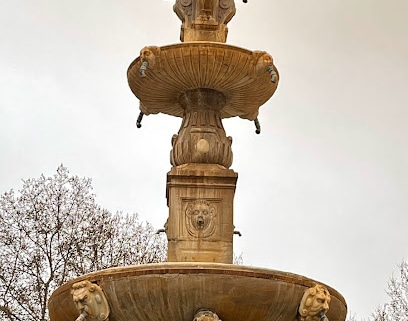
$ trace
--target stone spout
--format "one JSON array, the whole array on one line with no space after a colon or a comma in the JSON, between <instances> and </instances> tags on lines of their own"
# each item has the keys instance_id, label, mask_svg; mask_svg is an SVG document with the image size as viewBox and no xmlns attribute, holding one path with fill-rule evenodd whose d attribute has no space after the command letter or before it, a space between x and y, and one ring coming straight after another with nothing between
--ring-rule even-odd
<instances>
[{"instance_id":1,"label":"stone spout","mask_svg":"<svg viewBox=\"0 0 408 321\"><path fill-rule=\"evenodd\" d=\"M325 310L321 310L318 315L318 316L320 319L320 321L329 321L329 320L326 316Z\"/></svg>"},{"instance_id":2,"label":"stone spout","mask_svg":"<svg viewBox=\"0 0 408 321\"><path fill-rule=\"evenodd\" d=\"M102 289L96 284L94 284L87 280L73 283L71 293L75 306L80 314L76 320L77 321L108 321L109 319L110 309L106 298Z\"/></svg>"},{"instance_id":3,"label":"stone spout","mask_svg":"<svg viewBox=\"0 0 408 321\"><path fill-rule=\"evenodd\" d=\"M80 315L79 316L75 321L85 321L87 319L88 313L86 311L82 311Z\"/></svg>"}]
</instances>

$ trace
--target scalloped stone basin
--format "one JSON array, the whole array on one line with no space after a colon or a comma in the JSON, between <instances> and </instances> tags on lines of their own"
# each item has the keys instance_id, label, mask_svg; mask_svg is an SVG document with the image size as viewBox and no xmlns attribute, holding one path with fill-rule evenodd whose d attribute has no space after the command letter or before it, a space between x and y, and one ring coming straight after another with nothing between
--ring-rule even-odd
<instances>
[{"instance_id":1,"label":"scalloped stone basin","mask_svg":"<svg viewBox=\"0 0 408 321\"><path fill-rule=\"evenodd\" d=\"M273 94L277 87L278 79L273 83L266 66L262 65L262 60L265 54L271 58L265 51L253 51L221 43L209 42L190 42L158 47L146 47L151 49L150 53L151 62L147 68L144 76L140 74L141 57L136 58L129 67L127 73L130 89L142 103L140 110L146 115L151 114L164 113L174 116L183 117L183 109L179 102L180 96L186 91L200 88L213 89L223 94L226 98L226 105L221 111L221 118L238 116L246 119L253 120L257 117L259 107L265 103ZM274 71L278 74L275 66Z\"/></svg>"},{"instance_id":2,"label":"scalloped stone basin","mask_svg":"<svg viewBox=\"0 0 408 321\"><path fill-rule=\"evenodd\" d=\"M305 290L319 283L305 277L289 273L266 269L215 263L161 263L108 269L85 275L69 282L57 289L49 299L49 308L51 321L74 321L78 316L70 292L72 285L77 282L87 280L96 283L103 289L111 310L109 321L160 321L164 320L179 321L192 321L196 311L201 308L213 310L224 321L295 321L298 307ZM345 321L347 309L344 298L335 290L327 286L331 296L330 308L327 315L330 321Z\"/></svg>"}]
</instances>

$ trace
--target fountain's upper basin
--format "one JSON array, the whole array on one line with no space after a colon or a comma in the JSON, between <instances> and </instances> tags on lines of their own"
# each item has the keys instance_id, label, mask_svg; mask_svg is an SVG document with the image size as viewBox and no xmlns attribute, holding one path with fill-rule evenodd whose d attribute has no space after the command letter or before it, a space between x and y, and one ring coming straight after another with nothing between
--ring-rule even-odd
<instances>
[{"instance_id":1,"label":"fountain's upper basin","mask_svg":"<svg viewBox=\"0 0 408 321\"><path fill-rule=\"evenodd\" d=\"M141 111L146 115L150 114L163 113L179 117L183 117L184 110L180 103L180 98L186 91L203 88L218 91L226 97L226 103L221 112L221 118L238 116L246 119L253 120L257 117L259 108L272 96L276 89L279 79L278 73L270 55L263 51L251 51L241 48L217 42L187 42L162 47L150 46L142 49L141 56L135 59L129 67L127 73L129 85L132 91L141 102ZM276 78L271 82L270 66L274 70ZM141 72L141 66L145 60L148 64L146 69Z\"/></svg>"},{"instance_id":2,"label":"fountain's upper basin","mask_svg":"<svg viewBox=\"0 0 408 321\"><path fill-rule=\"evenodd\" d=\"M299 304L306 289L320 283L299 275L273 270L218 263L160 263L107 269L83 276L69 282L57 289L49 299L49 308L51 321L74 321L79 315L74 305L70 291L73 284L83 280L88 280L99 285L105 294L111 311L109 321L157 321L161 320L182 321L192 320L196 311L201 308L209 309L217 313L221 320L226 321L244 320L249 321L295 321ZM330 321L345 321L347 310L344 298L335 290L327 286L331 296L330 308L327 315Z\"/></svg>"}]
</instances>

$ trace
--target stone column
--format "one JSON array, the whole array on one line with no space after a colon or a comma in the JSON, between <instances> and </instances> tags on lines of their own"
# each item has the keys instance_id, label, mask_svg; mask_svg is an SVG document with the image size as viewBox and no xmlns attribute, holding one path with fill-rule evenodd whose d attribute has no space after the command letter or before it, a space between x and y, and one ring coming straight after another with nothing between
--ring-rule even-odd
<instances>
[{"instance_id":1,"label":"stone column","mask_svg":"<svg viewBox=\"0 0 408 321\"><path fill-rule=\"evenodd\" d=\"M169 210L169 217L165 227L168 239L168 261L183 262L209 262L232 263L233 257L233 201L238 174L229 168L232 162L231 138L226 136L221 120L220 111L225 104L225 97L219 92L209 89L198 89L185 92L180 98L180 104L184 107L185 112L179 134L172 137L173 148L171 152L171 162L173 167L167 176L167 199Z\"/></svg>"}]
</instances>

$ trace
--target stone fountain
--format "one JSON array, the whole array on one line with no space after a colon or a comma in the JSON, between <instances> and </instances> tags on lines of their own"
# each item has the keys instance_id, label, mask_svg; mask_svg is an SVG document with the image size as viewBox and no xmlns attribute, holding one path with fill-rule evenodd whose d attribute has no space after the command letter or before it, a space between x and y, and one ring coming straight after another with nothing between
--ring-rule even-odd
<instances>
[{"instance_id":1,"label":"stone fountain","mask_svg":"<svg viewBox=\"0 0 408 321\"><path fill-rule=\"evenodd\" d=\"M233 202L238 174L229 168L232 164L231 137L227 137L222 124L222 118L238 116L255 122L256 133L260 132L258 109L274 94L280 78L271 55L263 51L252 51L225 44L228 31L227 24L236 13L234 0L176 0L174 10L181 21L181 43L161 47L149 46L142 49L139 56L130 65L127 73L130 89L140 101L140 114L136 123L139 128L144 115L160 113L183 118L178 135L173 135L170 159L172 167L167 176L166 192L169 216L164 229L168 239L168 259L166 263L141 265L113 268L88 274L71 281L57 289L49 300L50 321L159 321L163 320L182 321L234 321L238 320L253 321L345 321L347 309L344 297L333 288L302 276L274 270L233 265L233 236L235 232L233 222Z\"/></svg>"}]
</instances>

